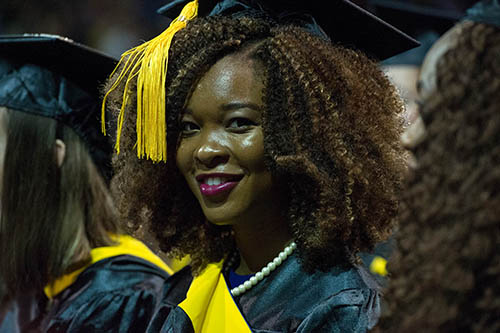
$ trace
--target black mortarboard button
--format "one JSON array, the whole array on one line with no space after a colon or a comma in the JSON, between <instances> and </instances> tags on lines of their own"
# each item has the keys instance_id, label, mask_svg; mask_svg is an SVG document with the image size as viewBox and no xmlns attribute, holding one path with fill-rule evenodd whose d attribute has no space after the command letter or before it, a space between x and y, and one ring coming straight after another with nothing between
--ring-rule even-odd
<instances>
[{"instance_id":1,"label":"black mortarboard button","mask_svg":"<svg viewBox=\"0 0 500 333\"><path fill-rule=\"evenodd\" d=\"M59 36L39 34L0 36L0 106L14 110L55 119L70 127L85 141L94 161L105 177L109 179L111 172L110 164L111 148L106 137L100 133L100 97L99 88L105 81L116 65L116 59L83 45Z\"/></svg>"},{"instance_id":2,"label":"black mortarboard button","mask_svg":"<svg viewBox=\"0 0 500 333\"><path fill-rule=\"evenodd\" d=\"M364 9L347 0L324 1L318 0L299 1L279 0L199 0L199 16L225 15L232 16L242 16L241 12L254 14L260 12L280 22L297 23L316 33L323 34L336 43L359 49L371 56L381 60L413 48L419 45L417 41L403 32ZM171 19L177 17L181 9L189 0L172 0L158 10L159 13Z\"/></svg>"}]
</instances>

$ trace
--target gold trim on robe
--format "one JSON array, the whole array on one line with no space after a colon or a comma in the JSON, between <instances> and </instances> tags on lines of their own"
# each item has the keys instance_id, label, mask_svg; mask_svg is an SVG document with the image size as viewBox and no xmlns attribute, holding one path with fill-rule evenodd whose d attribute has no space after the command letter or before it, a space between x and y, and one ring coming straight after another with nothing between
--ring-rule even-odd
<instances>
[{"instance_id":1,"label":"gold trim on robe","mask_svg":"<svg viewBox=\"0 0 500 333\"><path fill-rule=\"evenodd\" d=\"M95 248L90 251L91 260L89 264L77 270L62 276L45 287L44 290L45 295L50 299L52 299L65 289L74 283L82 272L91 265L105 259L122 255L129 255L137 257L149 262L155 265L169 274L170 276L175 272L169 267L143 243L133 237L126 235L119 235L110 237L119 244L112 246Z\"/></svg>"},{"instance_id":2,"label":"gold trim on robe","mask_svg":"<svg viewBox=\"0 0 500 333\"><path fill-rule=\"evenodd\" d=\"M222 272L223 260L215 264L209 264L200 275L194 278L187 292L186 299L179 304L179 305L189 317L193 325L195 333L217 332L220 333L229 332L250 333L251 329L236 304L231 294Z\"/></svg>"}]
</instances>

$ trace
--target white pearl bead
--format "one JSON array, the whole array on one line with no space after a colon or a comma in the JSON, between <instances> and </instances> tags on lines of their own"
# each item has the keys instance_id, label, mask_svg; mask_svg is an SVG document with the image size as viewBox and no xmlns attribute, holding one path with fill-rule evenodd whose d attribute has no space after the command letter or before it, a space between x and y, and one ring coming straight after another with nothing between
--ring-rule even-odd
<instances>
[{"instance_id":1,"label":"white pearl bead","mask_svg":"<svg viewBox=\"0 0 500 333\"><path fill-rule=\"evenodd\" d=\"M238 296L250 289L260 281L272 271L284 261L297 247L295 242L293 242L282 251L270 262L260 271L258 272L248 280L243 283L237 287L230 290L231 294L234 296ZM236 255L229 259L228 267L232 267L233 261L236 262Z\"/></svg>"}]
</instances>

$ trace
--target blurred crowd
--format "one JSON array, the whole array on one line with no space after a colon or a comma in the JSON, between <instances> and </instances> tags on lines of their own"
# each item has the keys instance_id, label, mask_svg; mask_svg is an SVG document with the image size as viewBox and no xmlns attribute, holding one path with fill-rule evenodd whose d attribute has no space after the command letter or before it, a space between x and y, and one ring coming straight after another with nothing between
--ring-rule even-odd
<instances>
[{"instance_id":1,"label":"blurred crowd","mask_svg":"<svg viewBox=\"0 0 500 333\"><path fill-rule=\"evenodd\" d=\"M168 19L156 13L156 9L164 4L164 0L145 1L123 0L100 0L78 1L48 0L35 1L21 0L5 0L0 3L0 34L35 33L45 33L61 35L96 48L118 57L123 51L157 35L168 23Z\"/></svg>"},{"instance_id":2,"label":"blurred crowd","mask_svg":"<svg viewBox=\"0 0 500 333\"><path fill-rule=\"evenodd\" d=\"M165 28L169 23L168 19L156 13L156 10L167 2L166 0L139 1L129 0L97 0L81 1L45 0L34 1L22 0L3 0L0 4L0 34L35 33L47 33L61 35L119 57L122 52L155 36ZM461 15L475 1L469 0L447 0L443 1L429 0L407 0L403 1L386 1L384 2L421 5L435 8L438 13L447 13L452 17ZM397 17L397 12L376 13L396 26L406 25L405 20ZM353 2L373 12L377 12L378 8L373 1L358 0Z\"/></svg>"}]
</instances>

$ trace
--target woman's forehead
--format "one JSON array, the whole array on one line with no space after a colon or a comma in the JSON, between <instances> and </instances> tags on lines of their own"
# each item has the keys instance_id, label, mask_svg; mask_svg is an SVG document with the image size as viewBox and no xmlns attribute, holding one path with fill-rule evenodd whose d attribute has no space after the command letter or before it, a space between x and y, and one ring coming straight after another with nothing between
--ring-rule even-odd
<instances>
[{"instance_id":1,"label":"woman's forehead","mask_svg":"<svg viewBox=\"0 0 500 333\"><path fill-rule=\"evenodd\" d=\"M217 62L203 75L194 88L193 93L188 103L188 108L192 109L196 107L201 107L207 104L208 102L220 104L228 104L236 102L243 103L253 103L259 105L262 103L262 99L263 79L256 72L254 68L254 60L238 55L228 55Z\"/></svg>"}]
</instances>

